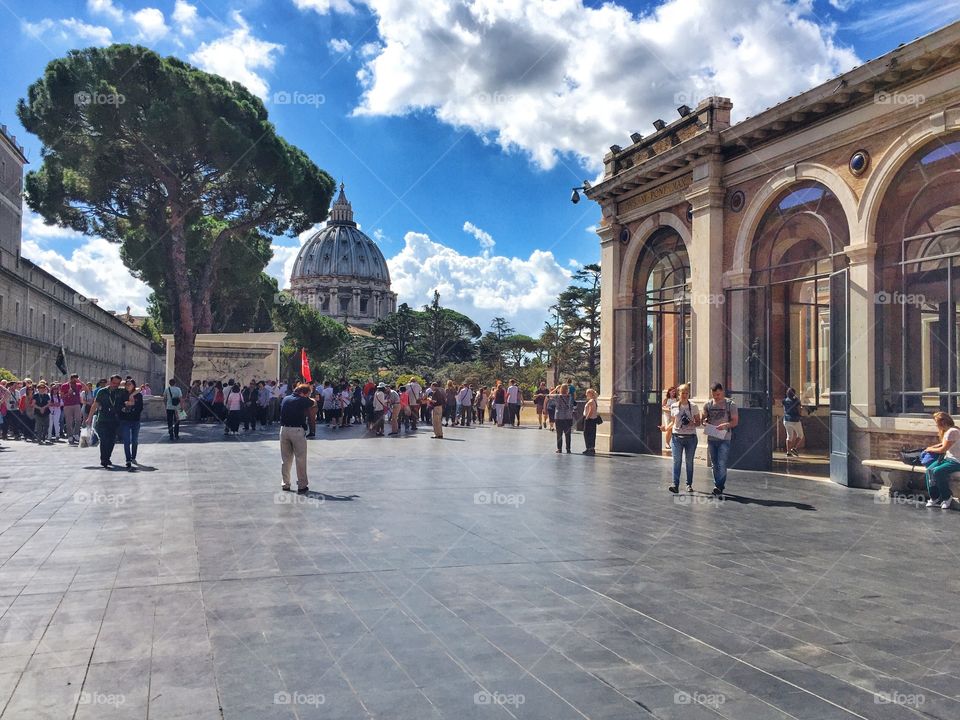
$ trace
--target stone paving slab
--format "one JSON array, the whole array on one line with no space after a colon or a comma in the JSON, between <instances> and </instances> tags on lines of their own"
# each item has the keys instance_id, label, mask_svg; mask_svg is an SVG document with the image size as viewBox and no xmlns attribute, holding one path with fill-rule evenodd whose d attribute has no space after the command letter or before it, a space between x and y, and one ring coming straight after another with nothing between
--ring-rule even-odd
<instances>
[{"instance_id":1,"label":"stone paving slab","mask_svg":"<svg viewBox=\"0 0 960 720\"><path fill-rule=\"evenodd\" d=\"M668 495L669 462L647 457L555 455L552 434L532 428L454 428L441 443L424 432L398 438L371 439L360 429L326 430L310 443L310 495L280 492L275 429L226 439L216 426L185 426L180 443L169 443L161 426L145 425L138 471L101 470L96 450L9 442L0 454L0 718L295 719L533 718L539 720L649 718L811 719L960 718L960 575L956 572L960 514L878 499L875 493L782 476L731 472L726 500L712 498L706 467L698 467L694 495Z\"/></svg>"}]
</instances>

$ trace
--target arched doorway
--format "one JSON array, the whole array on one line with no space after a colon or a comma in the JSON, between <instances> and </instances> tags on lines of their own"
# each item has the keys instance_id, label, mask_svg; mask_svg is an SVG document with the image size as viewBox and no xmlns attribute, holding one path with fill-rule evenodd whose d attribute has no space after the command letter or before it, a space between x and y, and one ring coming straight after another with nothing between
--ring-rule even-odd
<instances>
[{"instance_id":1,"label":"arched doorway","mask_svg":"<svg viewBox=\"0 0 960 720\"><path fill-rule=\"evenodd\" d=\"M615 449L634 452L660 454L663 448L660 430L662 402L666 388L691 380L691 318L688 288L690 265L686 247L680 234L672 227L663 226L654 231L645 242L633 271L633 299L631 307L616 311L620 316L617 328L629 336L629 358L620 375L618 386L618 429Z\"/></svg>"},{"instance_id":2,"label":"arched doorway","mask_svg":"<svg viewBox=\"0 0 960 720\"><path fill-rule=\"evenodd\" d=\"M795 183L777 195L764 213L753 236L748 287L728 291L728 390L743 409L739 439L731 449L731 467L798 471L807 474L830 474L830 447L846 441L847 384L846 377L848 343L846 258L842 250L849 242L849 224L840 202L830 189L815 180ZM802 464L785 457L781 402L789 386L795 389L807 410L803 424L806 437ZM844 411L834 424L843 437L832 437L831 405Z\"/></svg>"},{"instance_id":3,"label":"arched doorway","mask_svg":"<svg viewBox=\"0 0 960 720\"><path fill-rule=\"evenodd\" d=\"M881 202L876 225L878 283L875 300L877 309L876 358L877 408L880 415L926 415L941 408L952 413L960 412L960 134L954 133L930 141L911 156L897 172Z\"/></svg>"}]
</instances>

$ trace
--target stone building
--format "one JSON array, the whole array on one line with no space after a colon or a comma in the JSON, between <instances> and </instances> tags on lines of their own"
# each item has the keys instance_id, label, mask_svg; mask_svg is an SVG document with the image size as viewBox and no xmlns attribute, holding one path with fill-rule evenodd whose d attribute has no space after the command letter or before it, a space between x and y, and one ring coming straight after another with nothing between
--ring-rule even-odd
<instances>
[{"instance_id":1,"label":"stone building","mask_svg":"<svg viewBox=\"0 0 960 720\"><path fill-rule=\"evenodd\" d=\"M290 280L291 292L299 301L309 305L322 314L354 327L366 328L396 309L397 294L391 292L389 273L385 259L375 242L360 230L354 220L352 206L346 197L341 182L339 196L333 204L326 225L304 244L295 261Z\"/></svg>"},{"instance_id":2,"label":"stone building","mask_svg":"<svg viewBox=\"0 0 960 720\"><path fill-rule=\"evenodd\" d=\"M926 444L936 437L930 414L937 409L960 412L960 26L957 22L732 126L730 100L711 96L692 109L682 105L674 122L657 121L650 136L631 135L631 143L605 155L603 181L583 189L601 207L602 287L601 406L614 420L601 426L600 445L611 449L661 453L661 402L665 388L690 380L694 400L705 401L712 381L721 380L742 411L731 454L732 467L763 469L793 467L783 454L782 399L787 385L796 389L809 412L802 418L808 434L805 471L819 470L841 484L864 485L871 479L862 459L889 459L899 446Z\"/></svg>"},{"instance_id":3,"label":"stone building","mask_svg":"<svg viewBox=\"0 0 960 720\"><path fill-rule=\"evenodd\" d=\"M77 372L85 380L95 380L115 373L130 374L139 382L147 381L157 388L162 382L162 357L153 351L149 339L115 315L99 307L93 299L87 298L21 255L23 165L27 162L22 149L2 125L0 129L0 365L20 377L30 376L34 379L63 377L55 366L59 350L64 348L68 372Z\"/></svg>"}]
</instances>

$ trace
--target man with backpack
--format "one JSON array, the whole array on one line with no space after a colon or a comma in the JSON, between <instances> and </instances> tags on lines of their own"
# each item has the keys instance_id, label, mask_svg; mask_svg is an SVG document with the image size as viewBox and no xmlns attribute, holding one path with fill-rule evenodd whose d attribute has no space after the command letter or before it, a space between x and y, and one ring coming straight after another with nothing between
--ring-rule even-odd
<instances>
[{"instance_id":1,"label":"man with backpack","mask_svg":"<svg viewBox=\"0 0 960 720\"><path fill-rule=\"evenodd\" d=\"M172 441L179 440L180 416L180 412L183 394L181 389L177 386L177 382L175 378L171 378L168 385L163 392L163 397L165 401L166 416L169 438Z\"/></svg>"}]
</instances>

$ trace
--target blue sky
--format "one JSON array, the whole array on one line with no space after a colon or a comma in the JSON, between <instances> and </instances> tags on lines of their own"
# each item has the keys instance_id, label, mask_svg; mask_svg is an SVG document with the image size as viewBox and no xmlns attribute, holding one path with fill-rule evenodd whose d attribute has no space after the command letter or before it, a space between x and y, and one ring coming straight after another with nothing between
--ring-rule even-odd
<instances>
[{"instance_id":1,"label":"blue sky","mask_svg":"<svg viewBox=\"0 0 960 720\"><path fill-rule=\"evenodd\" d=\"M735 0L601 3L576 0L515 1L307 0L237 1L3 0L5 43L0 52L0 118L23 144L36 167L40 145L18 125L14 105L49 60L76 46L135 41L240 81L263 98L280 133L345 185L360 225L380 243L402 301L419 306L439 286L445 302L485 323L495 315L506 315L523 331L538 332L549 306L574 266L599 259L599 243L592 229L599 213L590 202L569 203L570 188L597 174L604 147L627 143L630 131L648 132L655 117L672 118L676 105L714 94L732 97L736 121L959 17L958 0ZM81 287L100 265L114 261L116 251L104 242L49 228L27 215L24 225L24 254ZM109 307L143 309L145 288L132 278L101 301ZM282 279L302 239L280 238L270 271Z\"/></svg>"}]
</instances>

